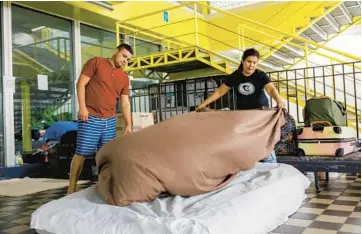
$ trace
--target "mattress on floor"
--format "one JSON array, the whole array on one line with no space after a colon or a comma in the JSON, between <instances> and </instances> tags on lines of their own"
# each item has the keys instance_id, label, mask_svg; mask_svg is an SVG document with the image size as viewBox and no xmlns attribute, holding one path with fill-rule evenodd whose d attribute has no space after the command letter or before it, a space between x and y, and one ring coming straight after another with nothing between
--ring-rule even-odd
<instances>
[{"instance_id":1,"label":"mattress on floor","mask_svg":"<svg viewBox=\"0 0 362 234\"><path fill-rule=\"evenodd\" d=\"M31 228L36 229L39 233L76 234L137 234L144 233L167 234L214 234L267 233L273 230L286 221L290 215L296 211L306 197L305 190L310 184L309 180L301 173L293 167L285 164L258 163L254 169L241 172L235 180L227 186L216 191L201 195L190 197L184 197L176 196L159 198L149 203L134 203L125 207L108 206L97 194L92 187L57 200L52 201L40 207L31 215Z\"/></svg>"}]
</instances>

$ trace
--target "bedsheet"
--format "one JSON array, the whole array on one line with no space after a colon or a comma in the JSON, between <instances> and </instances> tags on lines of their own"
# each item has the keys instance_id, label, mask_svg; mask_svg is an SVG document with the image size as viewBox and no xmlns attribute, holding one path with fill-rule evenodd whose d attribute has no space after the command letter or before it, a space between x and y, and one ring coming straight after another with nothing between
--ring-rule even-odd
<instances>
[{"instance_id":1,"label":"bedsheet","mask_svg":"<svg viewBox=\"0 0 362 234\"><path fill-rule=\"evenodd\" d=\"M285 164L259 163L252 169L240 172L236 178L225 187L205 194L189 197L173 196L157 198L151 202L139 203L133 203L124 207L111 206L105 203L92 187L57 200L52 201L40 207L32 214L31 227L37 230L41 234L55 233L60 234L128 234L154 233L159 234L214 234L267 233L273 230L286 221L290 215L296 211L306 197L305 190L310 184L309 180L301 173L293 167Z\"/></svg>"}]
</instances>

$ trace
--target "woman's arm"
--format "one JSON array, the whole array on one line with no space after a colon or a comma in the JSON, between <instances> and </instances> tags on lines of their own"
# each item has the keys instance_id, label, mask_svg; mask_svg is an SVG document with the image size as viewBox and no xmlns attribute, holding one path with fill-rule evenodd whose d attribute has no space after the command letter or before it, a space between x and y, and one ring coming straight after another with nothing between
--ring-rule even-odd
<instances>
[{"instance_id":1,"label":"woman's arm","mask_svg":"<svg viewBox=\"0 0 362 234\"><path fill-rule=\"evenodd\" d=\"M265 88L266 92L277 102L278 108L282 109L283 107L284 109L284 101L280 95L278 91L275 87L271 81L270 83L266 84L264 88Z\"/></svg>"},{"instance_id":2,"label":"woman's arm","mask_svg":"<svg viewBox=\"0 0 362 234\"><path fill-rule=\"evenodd\" d=\"M228 86L224 84L222 84L216 91L199 105L196 109L196 111L198 111L203 108L204 108L211 103L217 100L221 97L225 95L231 88Z\"/></svg>"}]
</instances>

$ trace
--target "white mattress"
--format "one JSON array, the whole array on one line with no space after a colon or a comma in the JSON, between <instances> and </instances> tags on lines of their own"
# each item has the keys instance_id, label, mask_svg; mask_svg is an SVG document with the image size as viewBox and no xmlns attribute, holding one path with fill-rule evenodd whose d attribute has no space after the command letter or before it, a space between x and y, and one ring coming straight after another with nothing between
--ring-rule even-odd
<instances>
[{"instance_id":1,"label":"white mattress","mask_svg":"<svg viewBox=\"0 0 362 234\"><path fill-rule=\"evenodd\" d=\"M305 190L310 183L306 177L292 166L281 164L258 163L254 169L242 172L232 183L220 190L197 196L187 198L178 196L159 198L149 203L135 203L125 207L108 206L95 192L92 187L57 200L52 201L40 207L32 214L31 223L31 228L37 229L38 233L77 234L135 234L144 233L167 234L173 233L182 234L214 234L267 233L273 230L286 221L290 215L296 211L306 197Z\"/></svg>"}]
</instances>

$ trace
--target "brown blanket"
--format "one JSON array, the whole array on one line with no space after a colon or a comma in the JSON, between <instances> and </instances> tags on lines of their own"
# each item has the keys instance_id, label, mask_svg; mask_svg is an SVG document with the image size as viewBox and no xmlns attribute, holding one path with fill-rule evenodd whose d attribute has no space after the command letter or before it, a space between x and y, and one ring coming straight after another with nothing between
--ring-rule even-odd
<instances>
[{"instance_id":1,"label":"brown blanket","mask_svg":"<svg viewBox=\"0 0 362 234\"><path fill-rule=\"evenodd\" d=\"M142 202L151 201L164 192L174 195L189 196L197 195L217 189L228 184L240 171L251 169L260 160L264 158L273 150L274 146L280 139L280 129L284 122L283 110L248 110L246 111L218 111L197 113L195 112L177 116L137 132L117 138L105 145L98 153L96 157L97 165L100 169L99 178L96 188L98 192L108 204L124 206L134 202Z\"/></svg>"}]
</instances>

